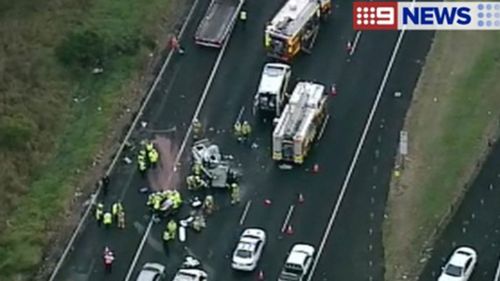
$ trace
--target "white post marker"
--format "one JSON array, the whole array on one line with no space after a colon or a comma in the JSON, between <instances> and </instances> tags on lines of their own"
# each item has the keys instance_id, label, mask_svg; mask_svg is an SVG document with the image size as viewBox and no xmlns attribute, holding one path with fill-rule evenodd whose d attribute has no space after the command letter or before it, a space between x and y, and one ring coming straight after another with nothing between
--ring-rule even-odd
<instances>
[{"instance_id":1,"label":"white post marker","mask_svg":"<svg viewBox=\"0 0 500 281\"><path fill-rule=\"evenodd\" d=\"M386 85L401 44L405 34L406 28L404 26L398 37L385 72L382 81L371 109L363 131L344 181L339 195L331 214L318 249L318 251L313 264L307 281L311 281L313 277L318 264L335 221L337 217L339 209L344 197L352 175L360 154L373 120L375 114L379 104L381 97ZM415 0L412 1L412 7L415 3Z\"/></svg>"}]
</instances>

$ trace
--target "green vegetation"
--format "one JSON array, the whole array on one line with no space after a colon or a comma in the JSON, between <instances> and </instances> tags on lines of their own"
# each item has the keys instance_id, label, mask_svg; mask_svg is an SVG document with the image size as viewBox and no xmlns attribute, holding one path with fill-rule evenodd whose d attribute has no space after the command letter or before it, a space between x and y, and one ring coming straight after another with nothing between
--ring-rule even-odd
<instances>
[{"instance_id":1,"label":"green vegetation","mask_svg":"<svg viewBox=\"0 0 500 281\"><path fill-rule=\"evenodd\" d=\"M495 138L498 133L500 110L499 82L500 70L498 44L500 44L500 33L480 32L438 32L415 93L414 100L407 117L405 126L409 134L410 157L400 179L393 179L388 202L388 210L389 218L384 226L384 243L386 259L386 281L403 280L403 274L411 278L417 275L422 266L421 259L426 248L431 247L434 238L451 214L451 209L459 203L466 189L466 183L472 179L477 169L477 163L485 157L489 139Z\"/></svg>"},{"instance_id":2,"label":"green vegetation","mask_svg":"<svg viewBox=\"0 0 500 281\"><path fill-rule=\"evenodd\" d=\"M69 0L57 0L39 1L17 0L0 3L0 129L0 183L0 206L0 220L6 225L0 229L0 274L2 280L23 280L29 278L39 266L56 223L63 223L77 186L83 174L75 171L86 171L103 143L113 130L117 120L125 105L137 99L138 91L136 85L148 62L150 53L167 24L165 18L177 8L174 0L93 0L89 1ZM92 69L102 66L104 73L92 75Z\"/></svg>"}]
</instances>

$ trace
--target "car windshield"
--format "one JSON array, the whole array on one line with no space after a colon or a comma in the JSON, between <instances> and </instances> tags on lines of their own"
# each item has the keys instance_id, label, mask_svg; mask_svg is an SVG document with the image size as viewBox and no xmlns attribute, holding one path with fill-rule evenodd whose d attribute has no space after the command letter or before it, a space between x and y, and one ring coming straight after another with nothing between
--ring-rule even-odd
<instances>
[{"instance_id":1,"label":"car windshield","mask_svg":"<svg viewBox=\"0 0 500 281\"><path fill-rule=\"evenodd\" d=\"M237 256L241 258L250 258L252 256L252 252L248 250L240 249L238 251L237 249L236 256Z\"/></svg>"},{"instance_id":2,"label":"car windshield","mask_svg":"<svg viewBox=\"0 0 500 281\"><path fill-rule=\"evenodd\" d=\"M299 275L294 274L287 271L282 271L282 273L280 275L279 280L288 281L295 281L299 280Z\"/></svg>"},{"instance_id":3,"label":"car windshield","mask_svg":"<svg viewBox=\"0 0 500 281\"><path fill-rule=\"evenodd\" d=\"M446 267L445 272L446 274L450 276L456 277L460 277L462 274L462 268L454 265L452 264L450 264Z\"/></svg>"},{"instance_id":4,"label":"car windshield","mask_svg":"<svg viewBox=\"0 0 500 281\"><path fill-rule=\"evenodd\" d=\"M286 273L296 275L300 275L302 274L302 270L298 267L285 267L283 271Z\"/></svg>"},{"instance_id":5,"label":"car windshield","mask_svg":"<svg viewBox=\"0 0 500 281\"><path fill-rule=\"evenodd\" d=\"M264 71L266 75L275 77L276 76L282 75L283 71L283 69L279 67L271 66L267 66Z\"/></svg>"}]
</instances>

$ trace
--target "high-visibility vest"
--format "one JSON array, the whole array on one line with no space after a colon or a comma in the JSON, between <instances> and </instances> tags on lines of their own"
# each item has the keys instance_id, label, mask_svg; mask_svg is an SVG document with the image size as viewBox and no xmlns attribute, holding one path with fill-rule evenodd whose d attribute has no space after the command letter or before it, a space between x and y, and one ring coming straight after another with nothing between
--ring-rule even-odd
<instances>
[{"instance_id":1,"label":"high-visibility vest","mask_svg":"<svg viewBox=\"0 0 500 281\"><path fill-rule=\"evenodd\" d=\"M152 163L156 163L158 160L158 156L159 156L157 151L155 150L157 149L152 149L149 153L148 155L149 157L150 162Z\"/></svg>"},{"instance_id":2,"label":"high-visibility vest","mask_svg":"<svg viewBox=\"0 0 500 281\"><path fill-rule=\"evenodd\" d=\"M108 212L107 211L104 215L103 219L103 223L107 225L110 224L112 224L112 214Z\"/></svg>"},{"instance_id":3,"label":"high-visibility vest","mask_svg":"<svg viewBox=\"0 0 500 281\"><path fill-rule=\"evenodd\" d=\"M152 143L148 143L147 145L146 143L146 149L147 151L151 151L155 148L154 147Z\"/></svg>"},{"instance_id":4,"label":"high-visibility vest","mask_svg":"<svg viewBox=\"0 0 500 281\"><path fill-rule=\"evenodd\" d=\"M122 207L121 203L116 202L118 203L114 203L112 207L112 214L114 215L118 215L123 209L123 205Z\"/></svg>"},{"instance_id":5,"label":"high-visibility vest","mask_svg":"<svg viewBox=\"0 0 500 281\"><path fill-rule=\"evenodd\" d=\"M154 200L154 208L155 210L159 210L161 206L161 201L157 196Z\"/></svg>"},{"instance_id":6,"label":"high-visibility vest","mask_svg":"<svg viewBox=\"0 0 500 281\"><path fill-rule=\"evenodd\" d=\"M163 236L163 240L165 241L169 241L171 238L171 236L169 232L168 231L164 231Z\"/></svg>"},{"instance_id":7,"label":"high-visibility vest","mask_svg":"<svg viewBox=\"0 0 500 281\"><path fill-rule=\"evenodd\" d=\"M175 232L177 229L177 223L175 221L171 220L167 225L167 230L172 233L176 233Z\"/></svg>"}]
</instances>

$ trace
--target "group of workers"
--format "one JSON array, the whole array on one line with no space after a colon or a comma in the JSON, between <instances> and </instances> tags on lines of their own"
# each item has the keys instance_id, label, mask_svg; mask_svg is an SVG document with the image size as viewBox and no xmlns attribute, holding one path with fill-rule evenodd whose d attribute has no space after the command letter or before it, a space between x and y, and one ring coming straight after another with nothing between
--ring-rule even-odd
<instances>
[{"instance_id":1,"label":"group of workers","mask_svg":"<svg viewBox=\"0 0 500 281\"><path fill-rule=\"evenodd\" d=\"M190 190L199 190L203 188L207 188L209 184L208 183L204 176L202 164L198 163L194 163L192 167L192 174L190 175L186 178L186 183L189 191Z\"/></svg>"},{"instance_id":2,"label":"group of workers","mask_svg":"<svg viewBox=\"0 0 500 281\"><path fill-rule=\"evenodd\" d=\"M173 211L178 210L182 204L183 201L180 192L176 190L168 190L164 191L160 191L152 193L148 196L147 206L149 206L155 214L159 214L160 212L172 210Z\"/></svg>"},{"instance_id":3,"label":"group of workers","mask_svg":"<svg viewBox=\"0 0 500 281\"><path fill-rule=\"evenodd\" d=\"M95 211L95 218L99 225L104 225L107 229L111 226L114 220L116 220L118 228L122 229L125 228L125 212L122 203L119 201L112 204L111 211L105 211L104 204L102 203L97 203Z\"/></svg>"},{"instance_id":4,"label":"group of workers","mask_svg":"<svg viewBox=\"0 0 500 281\"><path fill-rule=\"evenodd\" d=\"M240 123L240 121L236 121L236 122L234 125L234 134L238 141L244 141L248 140L252 131L252 129L248 121L244 121L243 123Z\"/></svg>"},{"instance_id":5,"label":"group of workers","mask_svg":"<svg viewBox=\"0 0 500 281\"><path fill-rule=\"evenodd\" d=\"M144 176L148 168L150 167L155 168L159 160L159 154L153 143L149 141L144 141L140 150L139 151L137 159L138 169L142 176Z\"/></svg>"}]
</instances>

